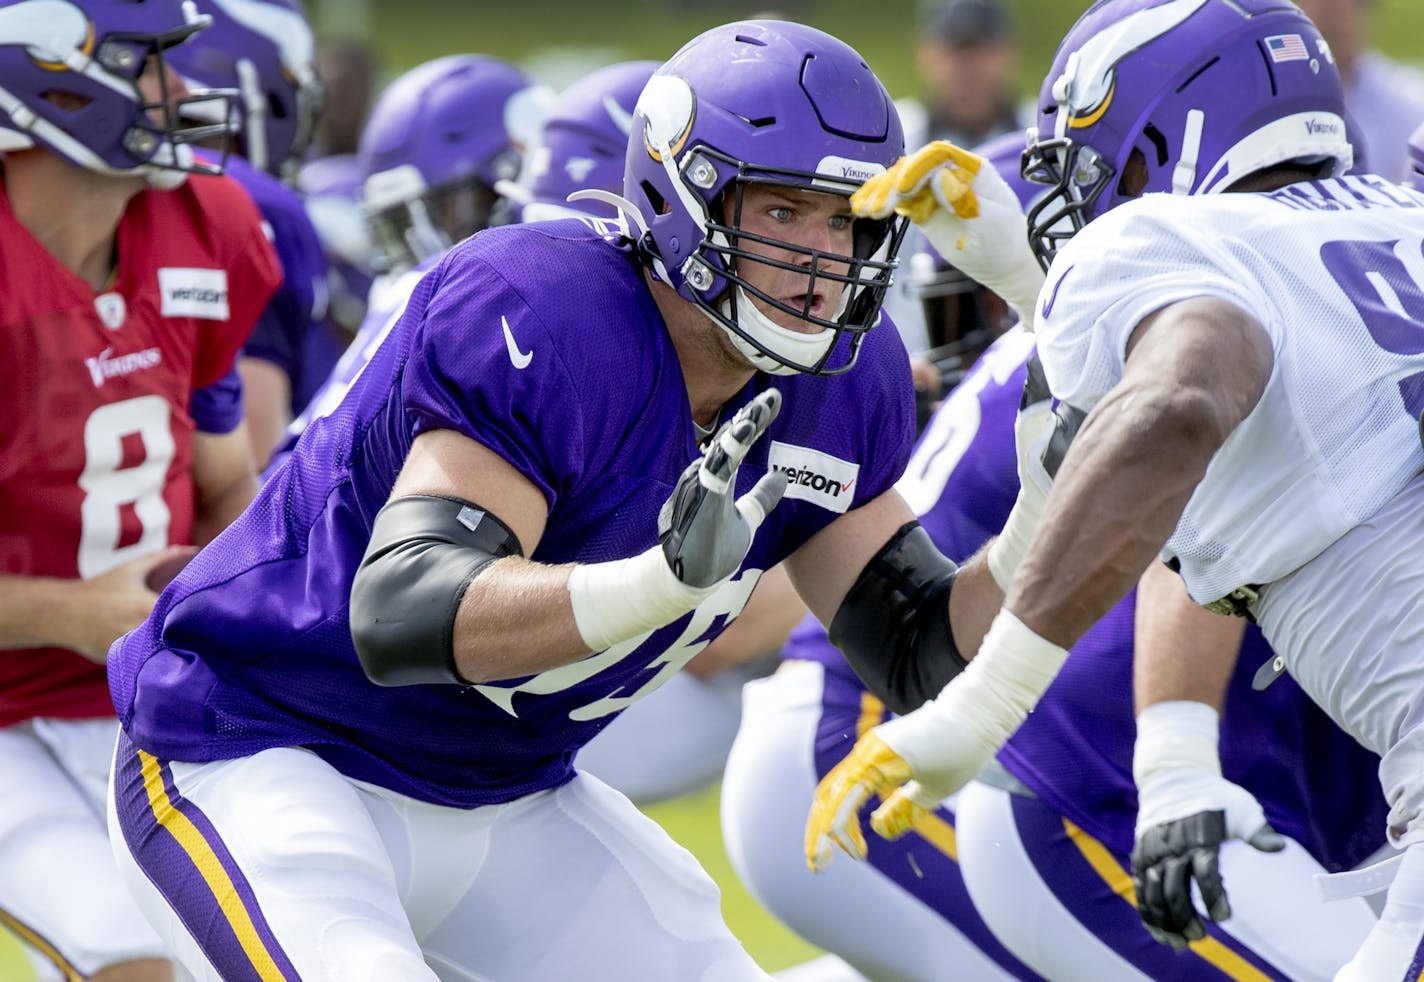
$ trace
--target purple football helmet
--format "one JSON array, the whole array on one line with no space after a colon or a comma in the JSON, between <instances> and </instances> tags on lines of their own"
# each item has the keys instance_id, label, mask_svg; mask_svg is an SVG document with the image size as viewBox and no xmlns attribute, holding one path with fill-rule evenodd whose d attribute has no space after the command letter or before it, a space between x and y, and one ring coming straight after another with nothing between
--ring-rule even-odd
<instances>
[{"instance_id":1,"label":"purple football helmet","mask_svg":"<svg viewBox=\"0 0 1424 982\"><path fill-rule=\"evenodd\" d=\"M616 207L603 201L585 200L575 205L566 204L569 193L590 188L621 192L629 136L637 99L659 63L654 61L631 61L604 67L574 82L557 98L544 124L540 145L528 157L519 187L509 191L523 206L523 221L583 213L609 219L618 217Z\"/></svg>"},{"instance_id":2,"label":"purple football helmet","mask_svg":"<svg viewBox=\"0 0 1424 982\"><path fill-rule=\"evenodd\" d=\"M171 63L185 79L204 86L234 89L238 94L238 149L253 167L278 175L286 165L293 165L310 143L321 100L321 86L316 73L314 35L298 0L194 0L200 12L212 17L212 27L171 54Z\"/></svg>"},{"instance_id":3,"label":"purple football helmet","mask_svg":"<svg viewBox=\"0 0 1424 982\"><path fill-rule=\"evenodd\" d=\"M1096 217L1143 192L1201 194L1221 192L1252 172L1290 162L1324 177L1346 172L1353 158L1345 127L1343 87L1331 51L1312 22L1288 0L1100 0L1080 18L1061 44L1041 90L1037 126L1024 157L1024 174L1052 190L1029 214L1034 251L1046 268L1059 244Z\"/></svg>"},{"instance_id":4,"label":"purple football helmet","mask_svg":"<svg viewBox=\"0 0 1424 982\"><path fill-rule=\"evenodd\" d=\"M1406 171L1403 183L1418 191L1424 192L1424 124L1421 124L1412 134L1409 140Z\"/></svg>"},{"instance_id":5,"label":"purple football helmet","mask_svg":"<svg viewBox=\"0 0 1424 982\"><path fill-rule=\"evenodd\" d=\"M39 146L85 169L112 175L143 175L156 187L175 188L190 173L221 172L221 166L203 162L192 154L192 143L231 136L227 124L190 126L181 120L189 107L207 103L219 120L225 120L233 92L196 91L177 101L169 98L167 52L210 25L211 19L179 0L0 0L0 153ZM155 84L140 81L146 70L152 73Z\"/></svg>"},{"instance_id":6,"label":"purple football helmet","mask_svg":"<svg viewBox=\"0 0 1424 982\"><path fill-rule=\"evenodd\" d=\"M332 155L305 162L298 172L296 185L329 262L329 308L331 319L352 333L358 329L366 311L366 303L373 279L373 243L361 202L363 179L360 163L354 155Z\"/></svg>"},{"instance_id":7,"label":"purple football helmet","mask_svg":"<svg viewBox=\"0 0 1424 982\"><path fill-rule=\"evenodd\" d=\"M903 135L897 111L884 87L857 53L837 39L804 25L773 21L747 21L712 29L687 44L652 76L639 99L629 140L623 194L636 211L638 249L655 276L705 312L728 333L735 347L758 369L777 374L799 372L834 375L852 368L865 333L877 323L905 222L854 219L852 255L826 253L783 240L749 235L740 227L745 187L753 182L847 195L903 155ZM804 306L776 298L754 287L742 273L753 262L810 276ZM823 317L811 312L816 279L841 284L840 308ZM821 329L804 334L776 324L753 303L753 296L764 305ZM789 263L765 258L746 248L748 241L792 255Z\"/></svg>"},{"instance_id":8,"label":"purple football helmet","mask_svg":"<svg viewBox=\"0 0 1424 982\"><path fill-rule=\"evenodd\" d=\"M364 198L377 246L379 267L390 272L409 267L489 225L498 183L516 178L524 150L535 141L553 95L546 88L534 85L522 71L499 59L481 55L451 55L420 65L390 83L377 102L363 132L358 153L365 176Z\"/></svg>"}]
</instances>

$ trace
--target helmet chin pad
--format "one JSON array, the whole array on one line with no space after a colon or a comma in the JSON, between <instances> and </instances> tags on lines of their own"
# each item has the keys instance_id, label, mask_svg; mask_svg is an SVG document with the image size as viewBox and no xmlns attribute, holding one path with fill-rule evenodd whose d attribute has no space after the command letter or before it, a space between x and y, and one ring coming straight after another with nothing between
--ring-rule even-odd
<instances>
[{"instance_id":1,"label":"helmet chin pad","mask_svg":"<svg viewBox=\"0 0 1424 982\"><path fill-rule=\"evenodd\" d=\"M791 375L811 370L826 359L840 334L835 330L825 327L805 333L782 327L770 319L755 303L742 287L736 286L735 306L730 291L719 306L725 320L713 319L726 333L738 351L758 370L775 375ZM842 292L836 315L838 319L848 305L850 290ZM730 323L735 323L741 331L731 329Z\"/></svg>"}]
</instances>

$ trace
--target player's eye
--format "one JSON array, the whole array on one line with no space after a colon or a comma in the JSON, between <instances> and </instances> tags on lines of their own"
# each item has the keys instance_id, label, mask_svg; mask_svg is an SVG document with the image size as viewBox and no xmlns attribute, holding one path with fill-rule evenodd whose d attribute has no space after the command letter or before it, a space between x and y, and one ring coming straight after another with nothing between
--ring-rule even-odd
<instances>
[{"instance_id":1,"label":"player's eye","mask_svg":"<svg viewBox=\"0 0 1424 982\"><path fill-rule=\"evenodd\" d=\"M830 228L834 231L844 231L850 228L853 218L850 214L832 215L828 221Z\"/></svg>"},{"instance_id":2,"label":"player's eye","mask_svg":"<svg viewBox=\"0 0 1424 982\"><path fill-rule=\"evenodd\" d=\"M778 222L786 222L792 219L794 212L789 207L781 206L776 206L768 209L768 215Z\"/></svg>"}]
</instances>

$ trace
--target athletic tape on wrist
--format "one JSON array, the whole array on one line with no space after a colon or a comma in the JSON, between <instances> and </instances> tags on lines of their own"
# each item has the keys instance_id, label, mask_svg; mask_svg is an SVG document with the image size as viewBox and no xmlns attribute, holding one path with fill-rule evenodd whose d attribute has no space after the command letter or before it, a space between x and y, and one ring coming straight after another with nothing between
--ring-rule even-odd
<instances>
[{"instance_id":1,"label":"athletic tape on wrist","mask_svg":"<svg viewBox=\"0 0 1424 982\"><path fill-rule=\"evenodd\" d=\"M718 587L696 588L681 582L671 570L660 546L656 546L632 558L601 563L576 565L570 575L568 586L574 618L581 637L592 651L602 651L618 643L663 626L694 608Z\"/></svg>"}]
</instances>

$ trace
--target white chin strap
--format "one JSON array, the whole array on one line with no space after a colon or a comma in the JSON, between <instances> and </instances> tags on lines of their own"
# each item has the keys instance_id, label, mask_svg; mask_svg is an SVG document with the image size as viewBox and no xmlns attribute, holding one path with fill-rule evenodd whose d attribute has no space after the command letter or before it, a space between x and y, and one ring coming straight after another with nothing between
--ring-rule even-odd
<instances>
[{"instance_id":1,"label":"white chin strap","mask_svg":"<svg viewBox=\"0 0 1424 982\"><path fill-rule=\"evenodd\" d=\"M801 333L777 325L760 310L742 287L737 286L736 321L741 328L756 339L764 347L789 361L804 365L814 365L824 357L838 336L838 332L825 327L814 333ZM738 351L744 355L757 370L775 375L793 375L799 371L768 356L724 325L719 324L727 334ZM840 316L848 302L851 289L843 291L836 317ZM722 302L722 314L732 320L730 297Z\"/></svg>"}]
</instances>

